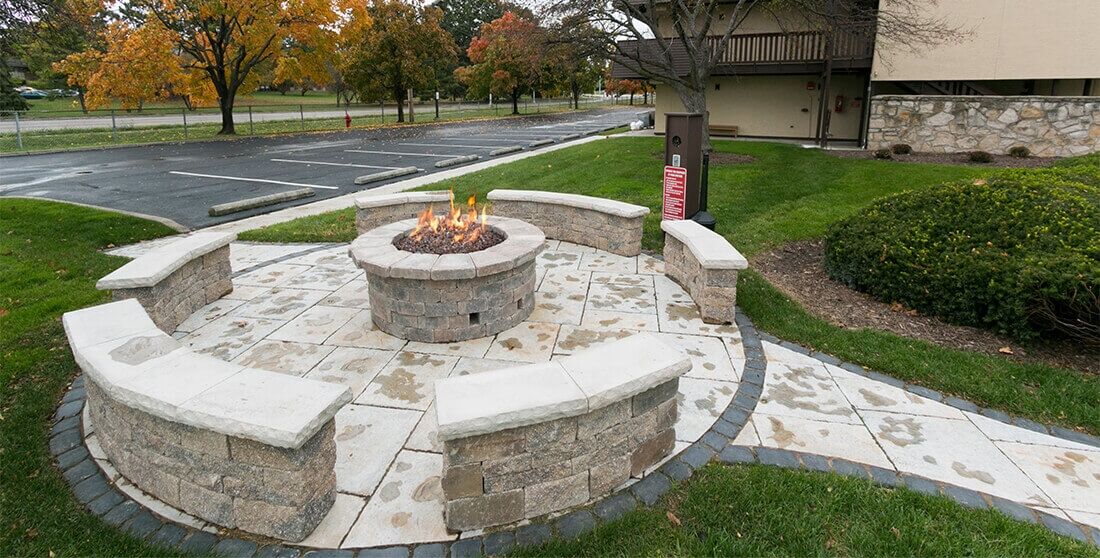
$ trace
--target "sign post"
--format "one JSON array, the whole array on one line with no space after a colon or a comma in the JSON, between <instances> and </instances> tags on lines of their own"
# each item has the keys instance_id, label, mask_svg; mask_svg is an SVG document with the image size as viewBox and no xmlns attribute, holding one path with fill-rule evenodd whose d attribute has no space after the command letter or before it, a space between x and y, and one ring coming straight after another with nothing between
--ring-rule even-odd
<instances>
[{"instance_id":1,"label":"sign post","mask_svg":"<svg viewBox=\"0 0 1100 558\"><path fill-rule=\"evenodd\" d=\"M686 216L687 169L677 166L664 166L662 220L683 220Z\"/></svg>"},{"instance_id":2,"label":"sign post","mask_svg":"<svg viewBox=\"0 0 1100 558\"><path fill-rule=\"evenodd\" d=\"M702 150L705 136L704 115L697 113L666 113L664 193L665 209L663 213L663 219L691 219L712 230L715 226L715 220L706 210L707 197L706 188L708 164L708 154ZM670 188L674 197L677 209L670 211ZM670 187L670 180L674 182Z\"/></svg>"}]
</instances>

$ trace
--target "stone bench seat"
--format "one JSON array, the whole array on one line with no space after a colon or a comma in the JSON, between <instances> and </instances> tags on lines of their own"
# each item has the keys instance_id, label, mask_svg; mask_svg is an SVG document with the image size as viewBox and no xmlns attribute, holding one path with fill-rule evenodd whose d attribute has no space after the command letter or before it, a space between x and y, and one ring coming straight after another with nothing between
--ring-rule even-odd
<instances>
[{"instance_id":1,"label":"stone bench seat","mask_svg":"<svg viewBox=\"0 0 1100 558\"><path fill-rule=\"evenodd\" d=\"M552 361L439 380L435 383L438 436L444 447L444 473L445 519L448 529L460 531L510 523L585 504L617 487L672 453L679 377L691 369L691 359L653 334L642 333Z\"/></svg>"},{"instance_id":2,"label":"stone bench seat","mask_svg":"<svg viewBox=\"0 0 1100 558\"><path fill-rule=\"evenodd\" d=\"M352 399L347 387L234 364L194 352L159 329L136 300L129 299L66 313L62 319L75 359L87 376L89 411L101 446L119 472L138 487L170 505L219 525L292 541L304 539L318 524L335 500L335 465L334 418L337 411Z\"/></svg>"},{"instance_id":3,"label":"stone bench seat","mask_svg":"<svg viewBox=\"0 0 1100 558\"><path fill-rule=\"evenodd\" d=\"M676 281L687 291L698 306L703 321L709 323L732 323L734 319L738 272L748 268L748 262L724 237L690 220L663 220L660 227L666 234L664 249L665 273Z\"/></svg>"},{"instance_id":4,"label":"stone bench seat","mask_svg":"<svg viewBox=\"0 0 1100 558\"><path fill-rule=\"evenodd\" d=\"M429 206L434 206L437 214L445 212L449 208L453 193L447 190L440 191L406 192L391 194L359 197L355 199L356 211L356 230L361 234L387 224L416 217Z\"/></svg>"},{"instance_id":5,"label":"stone bench seat","mask_svg":"<svg viewBox=\"0 0 1100 558\"><path fill-rule=\"evenodd\" d=\"M99 280L95 287L100 290L111 290L114 300L137 299L148 312L154 323L164 331L174 331L176 326L201 307L217 300L232 290L231 266L229 259L229 245L237 236L230 233L196 232L136 258Z\"/></svg>"},{"instance_id":6,"label":"stone bench seat","mask_svg":"<svg viewBox=\"0 0 1100 558\"><path fill-rule=\"evenodd\" d=\"M537 226L550 238L588 246L625 256L635 256L640 253L644 218L651 211L648 207L602 198L583 195L531 190L512 190L498 189L489 192L487 196L492 203L492 214L500 216L521 219Z\"/></svg>"}]
</instances>

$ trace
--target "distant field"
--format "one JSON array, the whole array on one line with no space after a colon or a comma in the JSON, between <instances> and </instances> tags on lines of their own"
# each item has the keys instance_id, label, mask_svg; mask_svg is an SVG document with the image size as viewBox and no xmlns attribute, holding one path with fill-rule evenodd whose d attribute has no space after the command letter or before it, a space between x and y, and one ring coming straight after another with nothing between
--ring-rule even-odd
<instances>
[{"instance_id":1,"label":"distant field","mask_svg":"<svg viewBox=\"0 0 1100 558\"><path fill-rule=\"evenodd\" d=\"M285 95L275 92L259 92L246 96L241 96L236 99L236 106L261 105L327 105L336 106L336 95L323 91L312 91L303 96L296 92L289 92ZM80 115L80 107L78 101L74 98L29 100L30 109L29 114L36 117L48 116L52 113L64 112L56 116L74 117ZM168 100L146 103L143 108L150 109L184 108L183 102L177 98ZM111 107L103 107L99 110L121 109L120 104L116 103ZM217 108L217 104L211 104L202 108Z\"/></svg>"}]
</instances>

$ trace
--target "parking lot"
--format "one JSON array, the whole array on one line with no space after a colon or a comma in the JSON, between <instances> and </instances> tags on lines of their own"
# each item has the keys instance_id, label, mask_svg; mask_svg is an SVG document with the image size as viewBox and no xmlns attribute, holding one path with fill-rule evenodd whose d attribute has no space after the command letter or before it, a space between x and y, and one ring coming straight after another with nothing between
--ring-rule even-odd
<instances>
[{"instance_id":1,"label":"parking lot","mask_svg":"<svg viewBox=\"0 0 1100 558\"><path fill-rule=\"evenodd\" d=\"M249 137L236 140L157 145L0 158L0 195L37 197L74 202L163 217L189 228L199 228L334 196L342 195L445 169L435 167L438 162L460 157L477 156L466 164L508 154L492 154L509 147L529 151L593 134L637 120L644 109L637 107L621 108L500 120L275 137ZM215 217L208 216L209 207L303 188L312 188L313 197ZM356 177L415 166L415 174L356 185Z\"/></svg>"}]
</instances>

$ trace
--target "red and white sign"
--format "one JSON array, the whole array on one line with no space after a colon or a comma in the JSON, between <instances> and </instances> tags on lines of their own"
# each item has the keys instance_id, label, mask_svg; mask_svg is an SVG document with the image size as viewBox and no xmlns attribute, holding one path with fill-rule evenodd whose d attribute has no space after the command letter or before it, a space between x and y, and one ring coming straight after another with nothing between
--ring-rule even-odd
<instances>
[{"instance_id":1,"label":"red and white sign","mask_svg":"<svg viewBox=\"0 0 1100 558\"><path fill-rule=\"evenodd\" d=\"M687 171L684 167L664 166L663 193L663 203L662 220L685 220L685 207L687 176Z\"/></svg>"}]
</instances>

